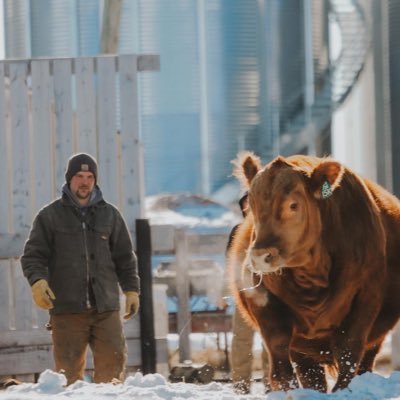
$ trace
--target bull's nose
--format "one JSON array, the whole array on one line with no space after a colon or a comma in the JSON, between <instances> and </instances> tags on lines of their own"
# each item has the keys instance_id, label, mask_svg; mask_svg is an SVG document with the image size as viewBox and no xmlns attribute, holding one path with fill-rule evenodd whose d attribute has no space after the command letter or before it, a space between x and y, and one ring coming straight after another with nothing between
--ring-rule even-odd
<instances>
[{"instance_id":1,"label":"bull's nose","mask_svg":"<svg viewBox=\"0 0 400 400\"><path fill-rule=\"evenodd\" d=\"M258 258L263 258L264 262L269 263L275 258L279 256L279 251L277 248L273 247L268 247L270 248L253 248L252 250L252 254Z\"/></svg>"},{"instance_id":2,"label":"bull's nose","mask_svg":"<svg viewBox=\"0 0 400 400\"><path fill-rule=\"evenodd\" d=\"M270 263L272 261L273 257L273 256L271 252L267 252L264 256L264 260L266 263Z\"/></svg>"},{"instance_id":3,"label":"bull's nose","mask_svg":"<svg viewBox=\"0 0 400 400\"><path fill-rule=\"evenodd\" d=\"M280 258L278 249L272 248L256 249L253 247L248 251L246 260L246 264L250 271L257 274L265 274L274 273L278 271L281 267L280 262Z\"/></svg>"}]
</instances>

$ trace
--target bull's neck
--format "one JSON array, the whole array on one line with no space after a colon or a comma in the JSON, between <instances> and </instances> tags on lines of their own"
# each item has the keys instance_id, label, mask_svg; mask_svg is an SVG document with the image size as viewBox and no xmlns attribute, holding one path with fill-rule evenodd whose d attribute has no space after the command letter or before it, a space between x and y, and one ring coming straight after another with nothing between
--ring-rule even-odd
<instances>
[{"instance_id":1,"label":"bull's neck","mask_svg":"<svg viewBox=\"0 0 400 400\"><path fill-rule=\"evenodd\" d=\"M329 274L331 262L327 253L319 243L312 248L311 247L309 261L302 266L298 267L292 269L293 278L295 283L304 289L320 288L324 288L328 287L329 279Z\"/></svg>"}]
</instances>

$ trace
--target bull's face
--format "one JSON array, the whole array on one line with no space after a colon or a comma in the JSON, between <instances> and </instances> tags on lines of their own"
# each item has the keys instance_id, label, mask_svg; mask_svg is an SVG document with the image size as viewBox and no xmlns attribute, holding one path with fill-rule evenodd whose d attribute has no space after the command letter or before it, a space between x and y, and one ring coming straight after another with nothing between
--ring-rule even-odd
<instances>
[{"instance_id":1,"label":"bull's face","mask_svg":"<svg viewBox=\"0 0 400 400\"><path fill-rule=\"evenodd\" d=\"M247 251L245 266L257 275L281 272L283 268L303 267L309 265L320 240L322 230L320 212L318 203L321 197L321 188L318 189L319 181L326 182L331 187L326 174L321 175L320 170L317 175L313 175L314 170L310 167L305 170L280 157L262 169L254 156L247 154L247 158L242 163L242 175L248 181L249 203L254 225L253 235L251 244ZM240 175L237 169L236 175Z\"/></svg>"},{"instance_id":2,"label":"bull's face","mask_svg":"<svg viewBox=\"0 0 400 400\"><path fill-rule=\"evenodd\" d=\"M319 212L316 201L308 191L305 182L304 174L288 166L272 166L259 172L252 181L249 192L249 201L254 220L253 242L247 253L247 265L253 272L265 274L279 271L285 267L303 266L309 263L313 245L319 239L321 231L321 224Z\"/></svg>"}]
</instances>

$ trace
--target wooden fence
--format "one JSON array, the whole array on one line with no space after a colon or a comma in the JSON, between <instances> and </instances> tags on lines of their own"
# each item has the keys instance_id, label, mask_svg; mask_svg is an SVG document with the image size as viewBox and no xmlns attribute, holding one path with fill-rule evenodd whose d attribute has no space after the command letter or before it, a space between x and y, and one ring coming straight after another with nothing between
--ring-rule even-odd
<instances>
[{"instance_id":1,"label":"wooden fence","mask_svg":"<svg viewBox=\"0 0 400 400\"><path fill-rule=\"evenodd\" d=\"M0 314L0 376L9 375L35 374L52 365L51 336L44 328L49 316L32 305L30 289L21 271L19 259L34 216L38 210L60 194L67 160L72 153L83 151L91 154L97 158L99 167L99 184L106 199L120 208L134 237L135 219L143 217L143 202L144 196L142 151L139 133L138 92L138 72L159 69L159 57L152 55L125 55L80 58L13 60L0 62ZM129 349L128 366L140 366L139 325L136 319L125 326ZM166 343L157 344L166 349Z\"/></svg>"},{"instance_id":2,"label":"wooden fence","mask_svg":"<svg viewBox=\"0 0 400 400\"><path fill-rule=\"evenodd\" d=\"M201 276L190 276L190 265L197 260L208 261L217 256L224 256L228 239L228 233L198 233L169 225L156 225L151 227L153 254L173 254L175 258L175 266L174 283L169 282L170 288L174 286L177 299L177 314L169 314L169 332L179 333L179 362L190 360L192 355L190 343L190 332L226 332L231 330L231 315L218 311L203 313L192 313L190 309L190 293L192 284L191 279L200 280ZM210 279L220 280L221 289L227 276L222 277L215 274ZM202 270L203 277L214 272Z\"/></svg>"}]
</instances>

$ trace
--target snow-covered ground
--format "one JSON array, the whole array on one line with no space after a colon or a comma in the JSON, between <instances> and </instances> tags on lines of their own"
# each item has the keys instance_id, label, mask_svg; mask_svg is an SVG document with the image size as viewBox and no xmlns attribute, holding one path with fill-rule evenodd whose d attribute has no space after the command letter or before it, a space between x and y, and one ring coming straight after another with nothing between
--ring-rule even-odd
<instances>
[{"instance_id":1,"label":"snow-covered ground","mask_svg":"<svg viewBox=\"0 0 400 400\"><path fill-rule=\"evenodd\" d=\"M274 392L267 394L236 395L229 385L214 382L206 385L198 385L186 383L169 383L161 374L149 374L144 376L140 373L130 376L121 384L96 384L79 381L68 387L65 387L65 376L46 370L41 375L37 384L25 384L13 386L0 393L0 400L54 400L68 399L91 400L178 400L184 399L193 400L254 400L258 399L275 400L320 400L324 399L341 400L367 400L400 399L400 372L394 372L387 378L377 374L368 373L354 379L347 389L332 394L323 394L309 390L299 389L287 392Z\"/></svg>"}]
</instances>

